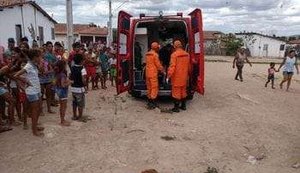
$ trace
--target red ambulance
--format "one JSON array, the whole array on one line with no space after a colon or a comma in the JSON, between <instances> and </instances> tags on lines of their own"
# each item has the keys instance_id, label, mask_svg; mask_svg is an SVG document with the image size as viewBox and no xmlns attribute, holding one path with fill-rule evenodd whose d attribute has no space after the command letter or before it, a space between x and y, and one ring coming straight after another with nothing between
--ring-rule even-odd
<instances>
[{"instance_id":1,"label":"red ambulance","mask_svg":"<svg viewBox=\"0 0 300 173\"><path fill-rule=\"evenodd\" d=\"M172 50L172 42L176 39L181 40L184 44L186 51L190 54L192 70L189 79L187 91L190 99L192 99L195 92L204 95L204 54L202 13L200 9L196 9L187 16L183 16L182 12L175 15L165 15L161 12L156 16L147 16L141 13L139 17L134 17L124 11L120 11L118 17L117 42L117 93L120 94L127 91L134 97L139 97L146 96L147 92L145 80L145 54L150 48L151 43L154 41L160 42L161 48L159 53L162 64L167 69L169 65L170 57ZM159 77L159 96L171 96L171 83L167 83L165 80L165 76L161 75Z\"/></svg>"}]
</instances>

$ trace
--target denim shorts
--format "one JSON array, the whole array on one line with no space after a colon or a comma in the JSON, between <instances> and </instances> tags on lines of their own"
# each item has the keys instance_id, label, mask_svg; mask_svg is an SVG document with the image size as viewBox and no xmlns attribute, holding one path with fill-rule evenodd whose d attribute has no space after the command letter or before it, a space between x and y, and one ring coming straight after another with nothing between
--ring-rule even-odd
<instances>
[{"instance_id":1,"label":"denim shorts","mask_svg":"<svg viewBox=\"0 0 300 173\"><path fill-rule=\"evenodd\" d=\"M41 93L36 93L38 94L29 94L31 95L26 94L26 95L28 102L32 103L31 102L39 101L41 97Z\"/></svg>"},{"instance_id":2,"label":"denim shorts","mask_svg":"<svg viewBox=\"0 0 300 173\"><path fill-rule=\"evenodd\" d=\"M56 87L56 93L60 100L66 100L68 97L68 88L64 88Z\"/></svg>"},{"instance_id":3,"label":"denim shorts","mask_svg":"<svg viewBox=\"0 0 300 173\"><path fill-rule=\"evenodd\" d=\"M75 107L84 108L85 106L85 94L83 93L72 93L73 99L73 106Z\"/></svg>"},{"instance_id":4,"label":"denim shorts","mask_svg":"<svg viewBox=\"0 0 300 173\"><path fill-rule=\"evenodd\" d=\"M9 91L5 88L3 87L2 87L0 87L0 96L3 95Z\"/></svg>"}]
</instances>

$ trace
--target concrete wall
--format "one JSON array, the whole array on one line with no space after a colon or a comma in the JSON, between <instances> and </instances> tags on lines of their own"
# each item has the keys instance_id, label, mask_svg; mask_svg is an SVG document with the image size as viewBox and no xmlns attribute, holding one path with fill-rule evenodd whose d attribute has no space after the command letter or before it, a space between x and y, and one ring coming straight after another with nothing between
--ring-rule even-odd
<instances>
[{"instance_id":1,"label":"concrete wall","mask_svg":"<svg viewBox=\"0 0 300 173\"><path fill-rule=\"evenodd\" d=\"M49 41L55 42L53 41L56 39L52 39L52 27L54 30L54 22L53 22L43 14L31 5L30 4L26 4L22 6L15 6L12 8L4 8L3 11L0 11L0 44L4 46L6 49L7 45L7 39L13 37L17 42L16 37L16 31L15 26L17 25L21 25L22 31L22 37L26 36L29 40L30 47L32 44L32 39L28 29L31 25L32 24L36 33L36 36L39 36L39 32L38 28L39 26L43 27L44 33L44 42ZM41 42L35 38L38 42L39 43Z\"/></svg>"},{"instance_id":2,"label":"concrete wall","mask_svg":"<svg viewBox=\"0 0 300 173\"><path fill-rule=\"evenodd\" d=\"M284 55L286 43L283 41L278 40L271 38L259 35L253 35L250 40L246 38L245 35L237 35L237 38L239 38L243 39L244 43L248 49L249 49L252 56L259 57L283 57ZM282 50L280 50L281 45L284 45L284 49Z\"/></svg>"}]
</instances>

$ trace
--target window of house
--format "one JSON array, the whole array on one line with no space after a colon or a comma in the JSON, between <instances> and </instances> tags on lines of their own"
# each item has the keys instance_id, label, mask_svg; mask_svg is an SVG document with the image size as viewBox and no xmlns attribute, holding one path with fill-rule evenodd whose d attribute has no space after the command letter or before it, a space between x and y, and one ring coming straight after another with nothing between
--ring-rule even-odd
<instances>
[{"instance_id":1,"label":"window of house","mask_svg":"<svg viewBox=\"0 0 300 173\"><path fill-rule=\"evenodd\" d=\"M52 41L53 40L55 40L55 32L54 28L51 28Z\"/></svg>"},{"instance_id":2,"label":"window of house","mask_svg":"<svg viewBox=\"0 0 300 173\"><path fill-rule=\"evenodd\" d=\"M268 44L264 44L263 46L263 50L266 51L268 50Z\"/></svg>"}]
</instances>

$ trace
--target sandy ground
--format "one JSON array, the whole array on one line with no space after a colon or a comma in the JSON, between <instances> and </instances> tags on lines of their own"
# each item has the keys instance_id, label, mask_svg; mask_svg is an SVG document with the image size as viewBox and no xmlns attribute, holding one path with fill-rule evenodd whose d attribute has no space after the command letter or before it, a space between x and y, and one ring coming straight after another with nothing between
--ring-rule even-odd
<instances>
[{"instance_id":1,"label":"sandy ground","mask_svg":"<svg viewBox=\"0 0 300 173\"><path fill-rule=\"evenodd\" d=\"M143 170L153 168L160 173L204 173L208 166L217 168L219 173L292 173L299 172L299 169L291 168L293 164L300 161L300 75L296 76L290 92L278 89L264 88L267 65L256 65L252 68L246 66L244 76L246 82L233 81L234 72L229 63L206 63L206 92L204 96L197 95L188 105L188 111L177 114L170 114L162 113L158 110L150 111L145 108L145 101L132 98L126 94L116 97L114 87L107 90L90 91L87 96L87 105L86 114L90 116L92 120L86 123L72 122L72 127L62 127L58 125L59 119L58 115L47 115L40 120L45 127L45 136L41 138L33 137L29 130L25 131L19 126L12 131L0 134L0 173L79 173L83 172L92 173L139 173ZM171 101L165 101L160 104L164 107L172 107ZM174 140L167 141L161 138L163 136L172 136ZM278 73L276 83L277 88L282 75ZM249 156L257 158L252 160L248 160Z\"/></svg>"}]
</instances>

